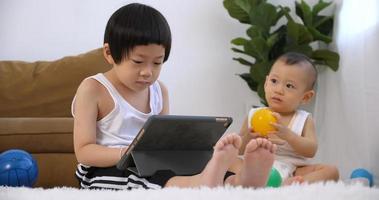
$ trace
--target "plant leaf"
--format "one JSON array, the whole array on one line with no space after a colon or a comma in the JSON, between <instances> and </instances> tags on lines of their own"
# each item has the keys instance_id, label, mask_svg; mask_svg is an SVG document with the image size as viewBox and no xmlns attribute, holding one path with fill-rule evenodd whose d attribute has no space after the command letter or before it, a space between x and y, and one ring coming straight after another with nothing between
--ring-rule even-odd
<instances>
[{"instance_id":1,"label":"plant leaf","mask_svg":"<svg viewBox=\"0 0 379 200\"><path fill-rule=\"evenodd\" d=\"M287 43L292 46L293 45L298 45L307 44L313 41L314 40L313 36L304 25L296 23L292 21L289 21L287 24L287 33L288 37L287 39Z\"/></svg>"},{"instance_id":2,"label":"plant leaf","mask_svg":"<svg viewBox=\"0 0 379 200\"><path fill-rule=\"evenodd\" d=\"M232 51L238 53L240 53L245 55L252 56L250 55L246 52L240 49L236 48L232 47L234 48L231 48Z\"/></svg>"},{"instance_id":3,"label":"plant leaf","mask_svg":"<svg viewBox=\"0 0 379 200\"><path fill-rule=\"evenodd\" d=\"M325 49L318 49L320 50L315 50L312 55L311 58L322 63L323 63L328 66L334 71L337 71L339 67L339 54L335 52Z\"/></svg>"},{"instance_id":4,"label":"plant leaf","mask_svg":"<svg viewBox=\"0 0 379 200\"><path fill-rule=\"evenodd\" d=\"M248 14L251 9L252 8L257 6L263 2L266 2L266 0L234 0L235 4L239 6Z\"/></svg>"},{"instance_id":5,"label":"plant leaf","mask_svg":"<svg viewBox=\"0 0 379 200\"><path fill-rule=\"evenodd\" d=\"M317 15L318 15L318 13L333 3L331 2L324 2L323 0L319 0L319 2L315 5L313 7L312 14L314 19Z\"/></svg>"},{"instance_id":6,"label":"plant leaf","mask_svg":"<svg viewBox=\"0 0 379 200\"><path fill-rule=\"evenodd\" d=\"M267 45L265 40L261 37L255 37L244 45L244 51L253 57L258 61L261 62L261 61L265 61L268 59L268 55L269 49Z\"/></svg>"},{"instance_id":7,"label":"plant leaf","mask_svg":"<svg viewBox=\"0 0 379 200\"><path fill-rule=\"evenodd\" d=\"M239 57L237 58L233 58L233 60L238 61L240 64L245 65L250 67L254 64L250 62L243 58Z\"/></svg>"},{"instance_id":8,"label":"plant leaf","mask_svg":"<svg viewBox=\"0 0 379 200\"><path fill-rule=\"evenodd\" d=\"M239 75L248 85L251 90L256 91L257 91L258 83L259 82L254 81L251 77L250 73L242 73L244 74L239 74Z\"/></svg>"},{"instance_id":9,"label":"plant leaf","mask_svg":"<svg viewBox=\"0 0 379 200\"><path fill-rule=\"evenodd\" d=\"M267 38L267 44L268 48L270 48L271 49L277 42L280 38L280 34L281 33L277 32L272 34Z\"/></svg>"},{"instance_id":10,"label":"plant leaf","mask_svg":"<svg viewBox=\"0 0 379 200\"><path fill-rule=\"evenodd\" d=\"M252 7L252 8L249 13L250 21L252 25L255 25L261 27L264 33L268 34L270 30L271 26L275 25L278 14L276 7L271 4L265 2L260 4L256 7Z\"/></svg>"},{"instance_id":11,"label":"plant leaf","mask_svg":"<svg viewBox=\"0 0 379 200\"><path fill-rule=\"evenodd\" d=\"M335 16L317 16L314 20L314 28L315 28L321 33L325 35L331 35L331 34L333 30L334 19L332 18Z\"/></svg>"},{"instance_id":12,"label":"plant leaf","mask_svg":"<svg viewBox=\"0 0 379 200\"><path fill-rule=\"evenodd\" d=\"M252 39L256 37L263 37L264 33L263 35L263 30L258 26L252 25L247 31L247 35Z\"/></svg>"},{"instance_id":13,"label":"plant leaf","mask_svg":"<svg viewBox=\"0 0 379 200\"><path fill-rule=\"evenodd\" d=\"M286 6L284 7L280 5L277 7L279 8L279 12L278 12L275 20L275 24L277 24L277 23L283 16L288 15L289 17L290 9L290 8Z\"/></svg>"},{"instance_id":14,"label":"plant leaf","mask_svg":"<svg viewBox=\"0 0 379 200\"><path fill-rule=\"evenodd\" d=\"M249 41L244 38L239 37L234 39L230 42L233 44L237 46L241 46L246 45L244 44L248 42Z\"/></svg>"},{"instance_id":15,"label":"plant leaf","mask_svg":"<svg viewBox=\"0 0 379 200\"><path fill-rule=\"evenodd\" d=\"M295 5L296 13L302 20L305 26L312 26L312 21L313 23L312 16L312 12L310 6L303 0L301 0L301 3L298 3L296 0Z\"/></svg>"},{"instance_id":16,"label":"plant leaf","mask_svg":"<svg viewBox=\"0 0 379 200\"><path fill-rule=\"evenodd\" d=\"M290 12L284 12L284 16L286 17L287 21L291 21L294 22L294 20L293 19L289 13Z\"/></svg>"},{"instance_id":17,"label":"plant leaf","mask_svg":"<svg viewBox=\"0 0 379 200\"><path fill-rule=\"evenodd\" d=\"M303 54L309 57L311 57L313 52L313 50L311 46L307 44L303 44L305 45L297 45L289 46L285 48L285 52L295 52Z\"/></svg>"},{"instance_id":18,"label":"plant leaf","mask_svg":"<svg viewBox=\"0 0 379 200\"><path fill-rule=\"evenodd\" d=\"M278 34L278 39L273 45L270 49L269 54L269 60L275 60L281 55L285 52L284 49L286 47L287 41L287 26L283 25L273 33Z\"/></svg>"},{"instance_id":19,"label":"plant leaf","mask_svg":"<svg viewBox=\"0 0 379 200\"><path fill-rule=\"evenodd\" d=\"M225 8L228 12L231 17L236 19L240 22L245 24L249 24L250 23L250 19L248 13L249 12L247 12L237 4L236 4L235 0L224 0L223 3L223 4Z\"/></svg>"},{"instance_id":20,"label":"plant leaf","mask_svg":"<svg viewBox=\"0 0 379 200\"><path fill-rule=\"evenodd\" d=\"M317 40L322 41L328 44L329 43L332 41L332 37L330 36L325 35L320 32L314 28L312 27L308 27L309 32L313 35L314 40L317 41Z\"/></svg>"},{"instance_id":21,"label":"plant leaf","mask_svg":"<svg viewBox=\"0 0 379 200\"><path fill-rule=\"evenodd\" d=\"M257 93L261 100L261 103L265 105L266 106L268 105L265 97L264 84L264 82L260 82L257 88Z\"/></svg>"},{"instance_id":22,"label":"plant leaf","mask_svg":"<svg viewBox=\"0 0 379 200\"><path fill-rule=\"evenodd\" d=\"M265 62L256 62L251 66L250 71L251 76L255 81L260 82L265 81L266 77L269 72L271 65L269 63Z\"/></svg>"}]
</instances>

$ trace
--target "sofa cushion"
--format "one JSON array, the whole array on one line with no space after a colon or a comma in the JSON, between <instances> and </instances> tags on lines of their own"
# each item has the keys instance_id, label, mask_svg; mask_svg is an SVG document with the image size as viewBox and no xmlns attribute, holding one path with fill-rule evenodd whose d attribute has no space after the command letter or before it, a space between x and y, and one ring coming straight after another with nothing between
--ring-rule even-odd
<instances>
[{"instance_id":1,"label":"sofa cushion","mask_svg":"<svg viewBox=\"0 0 379 200\"><path fill-rule=\"evenodd\" d=\"M11 61L0 61L0 117L71 117L70 109L72 100L78 86L84 78L97 73L107 71L110 67L103 57L101 49L97 49L77 56L70 56L54 61L41 61L33 62Z\"/></svg>"},{"instance_id":2,"label":"sofa cushion","mask_svg":"<svg viewBox=\"0 0 379 200\"><path fill-rule=\"evenodd\" d=\"M73 142L73 137L72 133L73 129L73 118L0 118L0 152L2 152L11 149L22 149L30 153L74 153Z\"/></svg>"}]
</instances>

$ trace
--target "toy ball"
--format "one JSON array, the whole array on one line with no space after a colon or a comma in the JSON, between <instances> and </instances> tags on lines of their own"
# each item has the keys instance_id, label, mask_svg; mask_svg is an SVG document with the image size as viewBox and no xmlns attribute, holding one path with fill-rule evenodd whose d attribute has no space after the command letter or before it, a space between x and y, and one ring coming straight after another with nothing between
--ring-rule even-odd
<instances>
[{"instance_id":1,"label":"toy ball","mask_svg":"<svg viewBox=\"0 0 379 200\"><path fill-rule=\"evenodd\" d=\"M268 187L280 187L282 183L282 179L280 174L277 169L276 170L273 166L272 168L269 176L269 178L266 185Z\"/></svg>"},{"instance_id":2,"label":"toy ball","mask_svg":"<svg viewBox=\"0 0 379 200\"><path fill-rule=\"evenodd\" d=\"M23 150L13 149L4 152L0 154L0 185L7 186L23 186L32 187L36 181L38 176L38 169L37 164L33 157L27 152Z\"/></svg>"},{"instance_id":3,"label":"toy ball","mask_svg":"<svg viewBox=\"0 0 379 200\"><path fill-rule=\"evenodd\" d=\"M270 131L275 131L276 129L275 127L270 124L270 123L274 123L277 122L277 119L273 116L272 111L266 108L262 108L262 109L257 110L254 114L251 120L251 127L253 127L254 131L264 137L267 136Z\"/></svg>"},{"instance_id":4,"label":"toy ball","mask_svg":"<svg viewBox=\"0 0 379 200\"><path fill-rule=\"evenodd\" d=\"M370 187L372 187L374 183L373 180L373 176L368 170L361 168L360 168L353 170L353 172L351 174L350 178L353 179L359 179L357 178L361 179L362 178L367 179L368 182Z\"/></svg>"}]
</instances>

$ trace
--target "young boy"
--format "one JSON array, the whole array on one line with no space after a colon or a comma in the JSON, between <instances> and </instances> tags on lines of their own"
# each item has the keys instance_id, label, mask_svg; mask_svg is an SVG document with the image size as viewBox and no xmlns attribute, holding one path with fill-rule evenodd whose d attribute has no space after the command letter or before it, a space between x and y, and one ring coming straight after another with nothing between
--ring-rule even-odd
<instances>
[{"instance_id":1,"label":"young boy","mask_svg":"<svg viewBox=\"0 0 379 200\"><path fill-rule=\"evenodd\" d=\"M304 110L299 110L299 106L310 102L315 93L313 88L317 79L317 72L315 67L312 63L309 58L301 54L290 52L279 57L272 67L270 72L266 78L264 88L268 107L272 112L278 123L271 124L278 130L268 134L268 139L277 145L277 149L274 163L274 167L279 171L284 180L284 184L290 184L293 182L312 182L332 180L338 180L338 170L334 166L319 164L310 164L309 159L315 156L317 149L317 142L314 121L310 114ZM251 109L244 123L240 133L243 140L241 151L244 152L244 146L253 138L259 137L259 134L254 133L254 127L250 127L250 121L254 114L258 109ZM232 167L238 169L238 165Z\"/></svg>"},{"instance_id":2,"label":"young boy","mask_svg":"<svg viewBox=\"0 0 379 200\"><path fill-rule=\"evenodd\" d=\"M168 23L161 13L154 8L141 4L133 3L119 9L111 16L106 27L104 39L103 51L105 59L113 66L109 71L86 78L80 85L72 104L72 111L74 118L74 144L75 154L79 163L76 174L82 188L125 189L141 188L184 187L197 187L201 186L216 187L226 184L250 187L259 187L264 186L274 159L274 154L276 146L266 139L253 139L246 146L244 154L245 159L240 170L234 174L227 171L231 164L237 159L238 151L241 145L241 138L236 134L229 134L219 140L215 146L213 156L200 174L192 176L177 176L169 171L159 171L151 177L139 177L129 171L120 171L115 166L138 132L149 117L156 114L169 114L168 90L158 79L163 62L168 59L171 47L171 33Z\"/></svg>"}]
</instances>

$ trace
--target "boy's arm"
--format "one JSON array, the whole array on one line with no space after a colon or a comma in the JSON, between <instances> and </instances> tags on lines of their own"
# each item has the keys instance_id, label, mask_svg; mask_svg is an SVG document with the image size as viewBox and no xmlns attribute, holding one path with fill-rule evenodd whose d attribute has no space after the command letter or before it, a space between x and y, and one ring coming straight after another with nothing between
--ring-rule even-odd
<instances>
[{"instance_id":1,"label":"boy's arm","mask_svg":"<svg viewBox=\"0 0 379 200\"><path fill-rule=\"evenodd\" d=\"M276 134L281 138L287 141L296 152L303 156L308 157L314 157L317 151L317 145L318 147L317 140L315 130L314 120L310 115L306 120L302 134L302 136L299 136L293 133L288 128L284 127L281 128L288 130L282 131L280 127L276 127L280 129L279 130Z\"/></svg>"},{"instance_id":2,"label":"boy's arm","mask_svg":"<svg viewBox=\"0 0 379 200\"><path fill-rule=\"evenodd\" d=\"M99 93L99 85L96 81L91 79L87 79L80 85L77 91L74 107L74 148L76 157L78 162L86 165L98 167L105 167L114 166L120 159L120 154L125 152L127 148L123 148L121 153L120 148L111 148L96 144L96 125L98 113Z\"/></svg>"},{"instance_id":3,"label":"boy's arm","mask_svg":"<svg viewBox=\"0 0 379 200\"><path fill-rule=\"evenodd\" d=\"M161 115L168 115L169 113L169 99L168 90L166 86L160 81L158 81L159 84L161 88L162 94L163 104L162 102L163 106L162 110L160 114Z\"/></svg>"}]
</instances>

